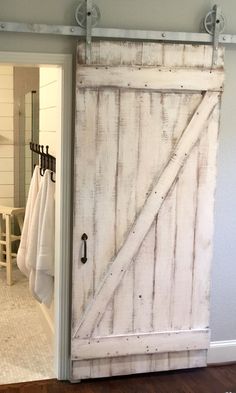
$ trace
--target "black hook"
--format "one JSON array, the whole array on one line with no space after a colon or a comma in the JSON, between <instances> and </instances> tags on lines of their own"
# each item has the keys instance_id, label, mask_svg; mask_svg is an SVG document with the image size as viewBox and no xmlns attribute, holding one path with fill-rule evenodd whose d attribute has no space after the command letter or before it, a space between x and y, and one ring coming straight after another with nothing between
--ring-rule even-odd
<instances>
[{"instance_id":1,"label":"black hook","mask_svg":"<svg viewBox=\"0 0 236 393\"><path fill-rule=\"evenodd\" d=\"M55 180L53 178L53 172L51 170L51 180L54 184L55 182Z\"/></svg>"}]
</instances>

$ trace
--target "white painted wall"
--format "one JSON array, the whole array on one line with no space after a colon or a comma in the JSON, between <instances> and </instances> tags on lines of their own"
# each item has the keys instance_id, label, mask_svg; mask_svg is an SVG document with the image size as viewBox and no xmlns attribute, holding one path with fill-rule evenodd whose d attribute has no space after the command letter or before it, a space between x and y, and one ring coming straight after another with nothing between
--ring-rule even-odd
<instances>
[{"instance_id":1,"label":"white painted wall","mask_svg":"<svg viewBox=\"0 0 236 393\"><path fill-rule=\"evenodd\" d=\"M0 65L0 205L10 206L14 206L14 159L13 136L13 67Z\"/></svg>"},{"instance_id":2,"label":"white painted wall","mask_svg":"<svg viewBox=\"0 0 236 393\"><path fill-rule=\"evenodd\" d=\"M218 161L218 173L216 197L215 224L215 240L213 264L212 296L211 307L211 318L212 340L216 341L225 340L236 340L236 266L235 262L236 256L236 214L235 210L236 192L236 112L235 108L236 74L236 45L226 48L226 87L223 98L222 115ZM176 1L170 0L118 0L94 0L99 7L102 15L99 27L110 27L199 32L200 24L202 19L215 3L221 4L227 23L226 32L236 34L236 0L223 1L217 0L180 0ZM12 21L57 24L76 25L74 12L78 2L71 0L55 0L40 2L36 0L14 0L10 1L1 1L1 20ZM53 36L17 34L1 32L0 51L8 51L60 53L69 53L74 54L77 38Z\"/></svg>"},{"instance_id":3,"label":"white painted wall","mask_svg":"<svg viewBox=\"0 0 236 393\"><path fill-rule=\"evenodd\" d=\"M39 102L39 143L45 145L49 145L49 153L56 156L57 147L56 132L60 129L61 113L60 101L61 93L61 69L57 67L40 67L40 79Z\"/></svg>"},{"instance_id":4,"label":"white painted wall","mask_svg":"<svg viewBox=\"0 0 236 393\"><path fill-rule=\"evenodd\" d=\"M57 138L58 132L61 126L61 69L58 67L40 67L39 76L40 83L39 96L39 143L45 146L48 145L50 154L56 157L57 147ZM48 322L51 330L53 333L54 317L54 300L49 308L41 304L42 311Z\"/></svg>"},{"instance_id":5,"label":"white painted wall","mask_svg":"<svg viewBox=\"0 0 236 393\"><path fill-rule=\"evenodd\" d=\"M25 162L25 204L27 203L28 193L32 175L32 160L31 156L32 156L31 152L29 148L29 142L31 141L32 125L32 93L30 92L25 95L25 147L24 145L25 151L25 158L24 156Z\"/></svg>"}]
</instances>

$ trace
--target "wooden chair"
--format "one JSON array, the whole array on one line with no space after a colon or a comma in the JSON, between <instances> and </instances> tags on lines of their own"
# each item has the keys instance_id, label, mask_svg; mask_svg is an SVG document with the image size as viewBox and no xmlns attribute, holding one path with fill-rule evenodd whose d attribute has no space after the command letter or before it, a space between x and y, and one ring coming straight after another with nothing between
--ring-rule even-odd
<instances>
[{"instance_id":1,"label":"wooden chair","mask_svg":"<svg viewBox=\"0 0 236 393\"><path fill-rule=\"evenodd\" d=\"M16 241L21 239L21 235L15 235L12 233L13 221L13 217L16 217L20 230L20 234L22 231L23 223L25 208L18 208L3 206L0 205L0 266L6 267L7 282L8 286L13 284L12 275L12 263L13 259L17 254L12 251L12 242Z\"/></svg>"}]
</instances>

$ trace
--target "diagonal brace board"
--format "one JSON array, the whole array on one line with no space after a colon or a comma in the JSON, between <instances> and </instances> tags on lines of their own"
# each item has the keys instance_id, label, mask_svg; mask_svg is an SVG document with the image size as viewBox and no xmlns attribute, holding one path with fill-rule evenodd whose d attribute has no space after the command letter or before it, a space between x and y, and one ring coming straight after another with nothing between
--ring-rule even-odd
<instances>
[{"instance_id":1,"label":"diagonal brace board","mask_svg":"<svg viewBox=\"0 0 236 393\"><path fill-rule=\"evenodd\" d=\"M190 122L184 131L169 160L158 179L156 181L143 207L135 221L125 241L115 257L111 261L107 272L104 278L101 282L93 298L89 304L78 325L74 338L79 337L90 337L95 327L100 321L109 302L114 292L120 283L123 277L134 257L137 253L153 221L170 189L176 180L176 178L188 157L192 149L198 141L205 123L208 119L218 101L220 93L216 92L206 92L197 110L194 114Z\"/></svg>"}]
</instances>

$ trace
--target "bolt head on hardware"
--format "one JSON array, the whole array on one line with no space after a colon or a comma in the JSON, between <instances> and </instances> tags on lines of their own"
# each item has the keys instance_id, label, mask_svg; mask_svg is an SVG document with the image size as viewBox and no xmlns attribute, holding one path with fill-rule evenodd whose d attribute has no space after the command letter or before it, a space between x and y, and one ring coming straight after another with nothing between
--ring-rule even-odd
<instances>
[{"instance_id":1,"label":"bolt head on hardware","mask_svg":"<svg viewBox=\"0 0 236 393\"><path fill-rule=\"evenodd\" d=\"M5 24L2 23L1 26L1 28L5 28Z\"/></svg>"},{"instance_id":2,"label":"bolt head on hardware","mask_svg":"<svg viewBox=\"0 0 236 393\"><path fill-rule=\"evenodd\" d=\"M167 36L166 35L165 33L162 33L162 36L163 38Z\"/></svg>"}]
</instances>

